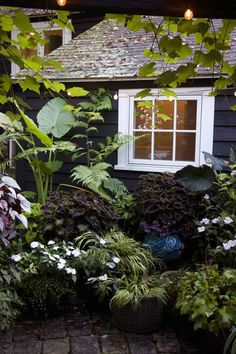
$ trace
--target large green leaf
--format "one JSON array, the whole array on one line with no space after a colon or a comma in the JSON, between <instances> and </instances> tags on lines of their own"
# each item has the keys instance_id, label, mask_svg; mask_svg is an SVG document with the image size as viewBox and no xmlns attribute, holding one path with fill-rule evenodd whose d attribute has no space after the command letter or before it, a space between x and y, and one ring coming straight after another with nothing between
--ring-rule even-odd
<instances>
[{"instance_id":1,"label":"large green leaf","mask_svg":"<svg viewBox=\"0 0 236 354\"><path fill-rule=\"evenodd\" d=\"M40 130L34 122L34 121L29 118L20 108L16 102L15 103L27 127L28 131L39 139L43 145L49 148L52 147L52 142L48 135L46 134L41 130Z\"/></svg>"},{"instance_id":2,"label":"large green leaf","mask_svg":"<svg viewBox=\"0 0 236 354\"><path fill-rule=\"evenodd\" d=\"M59 138L63 137L72 127L75 121L74 115L72 112L65 109L66 101L61 98L57 97L49 101L39 112L37 116L37 120L39 127L44 133L48 134L52 134L54 137Z\"/></svg>"},{"instance_id":3,"label":"large green leaf","mask_svg":"<svg viewBox=\"0 0 236 354\"><path fill-rule=\"evenodd\" d=\"M213 169L206 165L200 166L201 167L196 167L189 165L175 173L175 177L180 180L183 185L190 190L195 192L199 191L203 191L207 190L211 188L215 179L215 174L213 170Z\"/></svg>"}]
</instances>

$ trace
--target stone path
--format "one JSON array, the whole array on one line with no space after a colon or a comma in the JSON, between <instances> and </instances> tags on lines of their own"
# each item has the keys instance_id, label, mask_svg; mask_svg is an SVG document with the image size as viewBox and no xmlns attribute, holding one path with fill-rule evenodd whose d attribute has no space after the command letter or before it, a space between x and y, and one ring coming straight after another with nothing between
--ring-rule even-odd
<instances>
[{"instance_id":1,"label":"stone path","mask_svg":"<svg viewBox=\"0 0 236 354\"><path fill-rule=\"evenodd\" d=\"M52 319L41 322L23 321L17 324L14 328L4 332L0 332L0 354L106 354L110 353L117 354L207 354L209 353L192 345L188 338L184 339L176 336L175 332L169 329L148 335L141 335L121 332L113 327L108 317L95 314L89 314L85 311L80 311L76 308L64 316L56 319Z\"/></svg>"}]
</instances>

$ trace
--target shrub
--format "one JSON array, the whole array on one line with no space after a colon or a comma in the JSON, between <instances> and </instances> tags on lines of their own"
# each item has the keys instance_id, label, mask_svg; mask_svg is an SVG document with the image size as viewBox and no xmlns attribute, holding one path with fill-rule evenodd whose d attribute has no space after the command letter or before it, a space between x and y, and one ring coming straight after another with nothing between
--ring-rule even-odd
<instances>
[{"instance_id":1,"label":"shrub","mask_svg":"<svg viewBox=\"0 0 236 354\"><path fill-rule=\"evenodd\" d=\"M135 197L135 223L139 232L142 233L154 233L161 236L171 233L175 233L180 234L183 238L187 238L195 233L193 221L195 219L204 212L204 207L202 201L202 194L198 193L194 193L186 189L173 175L165 173L166 174L148 174L144 176L141 176Z\"/></svg>"},{"instance_id":2,"label":"shrub","mask_svg":"<svg viewBox=\"0 0 236 354\"><path fill-rule=\"evenodd\" d=\"M188 316L190 320L194 322L194 329L206 329L216 334L223 329L229 329L235 324L236 312L236 269L227 269L221 272L215 264L201 269L195 272L188 272L181 278L178 289L177 302L176 306L180 309L180 313Z\"/></svg>"},{"instance_id":3,"label":"shrub","mask_svg":"<svg viewBox=\"0 0 236 354\"><path fill-rule=\"evenodd\" d=\"M69 240L72 240L81 233L87 230L94 230L97 232L103 232L117 222L118 218L113 206L107 201L102 198L95 193L83 190L79 190L73 193L62 191L52 193L43 209L44 223L45 237L50 239L53 237L57 237Z\"/></svg>"},{"instance_id":4,"label":"shrub","mask_svg":"<svg viewBox=\"0 0 236 354\"><path fill-rule=\"evenodd\" d=\"M41 274L32 276L25 278L24 283L21 284L21 296L27 306L27 311L31 312L36 317L48 317L54 315L63 310L68 302L68 295L75 295L74 286L71 281L61 274L57 273L52 274L48 273Z\"/></svg>"}]
</instances>

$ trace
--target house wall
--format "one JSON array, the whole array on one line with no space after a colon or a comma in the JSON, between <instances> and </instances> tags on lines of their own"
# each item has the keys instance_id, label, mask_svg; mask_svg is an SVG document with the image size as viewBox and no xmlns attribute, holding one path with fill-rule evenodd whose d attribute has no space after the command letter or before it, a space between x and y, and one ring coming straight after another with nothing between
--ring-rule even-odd
<instances>
[{"instance_id":1,"label":"house wall","mask_svg":"<svg viewBox=\"0 0 236 354\"><path fill-rule=\"evenodd\" d=\"M232 144L236 144L236 113L231 111L230 107L233 103L233 92L229 91L216 97L215 102L215 113L214 136L213 152L215 156L226 158L228 157L229 150ZM100 141L104 142L106 137L114 135L118 129L118 101L112 100L112 110L104 112L104 123L98 123L97 127L99 131L99 135L94 138L94 142ZM143 88L145 84L141 81L129 82L91 83L83 84L83 87L89 90L97 89L100 87L104 87L110 90L112 94L116 93L119 88ZM33 177L29 167L24 160L17 163L17 180L24 190L31 190L34 186ZM142 172L129 171L112 171L113 176L122 180L130 191L134 191L137 185L139 176L145 173ZM70 177L70 171L76 165L67 157L63 157L64 163L59 172L55 174L54 182L56 186L61 183L72 183ZM47 102L47 98L42 96L40 97L33 93L27 93L24 98L27 103L32 107L32 110L26 113L32 118L35 119L38 111ZM107 161L113 165L117 164L117 155L115 152ZM207 82L199 81L195 81L195 86L207 86ZM71 103L75 104L77 99L71 99ZM152 86L152 83L147 83L147 86Z\"/></svg>"}]
</instances>

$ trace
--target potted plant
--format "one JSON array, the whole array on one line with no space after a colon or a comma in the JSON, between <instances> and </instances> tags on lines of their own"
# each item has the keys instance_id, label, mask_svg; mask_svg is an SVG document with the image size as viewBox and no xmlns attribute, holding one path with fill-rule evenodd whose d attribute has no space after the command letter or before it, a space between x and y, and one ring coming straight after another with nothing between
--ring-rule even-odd
<instances>
[{"instance_id":1,"label":"potted plant","mask_svg":"<svg viewBox=\"0 0 236 354\"><path fill-rule=\"evenodd\" d=\"M161 283L159 275L156 271L152 254L141 243L126 235L117 229L112 229L102 236L91 232L85 233L77 238L78 245L81 249L82 255L81 261L84 269L87 281L95 290L95 294L101 299L110 298L110 306L113 316L113 321L116 326L122 330L139 333L151 332L155 330L160 326L163 303L165 300L165 290Z\"/></svg>"},{"instance_id":2,"label":"potted plant","mask_svg":"<svg viewBox=\"0 0 236 354\"><path fill-rule=\"evenodd\" d=\"M112 319L115 326L124 331L139 333L147 333L152 332L159 328L162 323L163 305L166 299L166 294L164 288L161 284L159 274L144 274L141 276L134 275L132 276L127 276L125 275L118 279L117 279L115 284L116 290L110 302L110 305L112 313Z\"/></svg>"}]
</instances>

